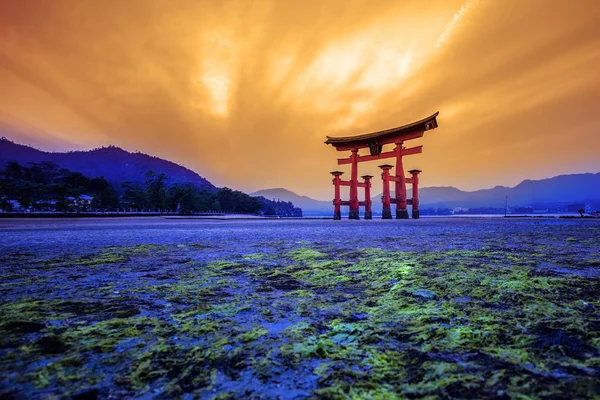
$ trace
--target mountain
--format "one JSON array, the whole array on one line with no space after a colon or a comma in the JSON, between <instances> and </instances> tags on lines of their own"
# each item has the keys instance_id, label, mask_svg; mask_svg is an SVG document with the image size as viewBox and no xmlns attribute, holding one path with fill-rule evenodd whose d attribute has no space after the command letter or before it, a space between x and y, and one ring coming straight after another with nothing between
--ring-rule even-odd
<instances>
[{"instance_id":1,"label":"mountain","mask_svg":"<svg viewBox=\"0 0 600 400\"><path fill-rule=\"evenodd\" d=\"M507 195L509 206L520 206L551 205L574 203L587 203L600 200L600 173L587 173L579 174L562 175L550 178L538 180L524 180L513 188L501 186L497 186L493 188L468 192L452 188L440 188L434 187L420 189L420 199L423 206L441 206L449 208L460 207L472 208L479 207L494 207L503 208Z\"/></svg>"},{"instance_id":2,"label":"mountain","mask_svg":"<svg viewBox=\"0 0 600 400\"><path fill-rule=\"evenodd\" d=\"M103 176L118 189L124 181L128 181L140 183L144 181L144 175L147 171L152 170L157 173L164 173L169 179L168 183L192 183L198 187L210 190L216 189L213 184L193 171L175 163L156 157L141 153L132 153L114 146L105 147L87 151L74 151L62 153L41 151L32 147L15 143L5 138L0 138L0 168L2 170L8 161L16 161L22 165L32 162L37 162L49 161L69 170L80 172L89 177Z\"/></svg>"},{"instance_id":3,"label":"mountain","mask_svg":"<svg viewBox=\"0 0 600 400\"><path fill-rule=\"evenodd\" d=\"M493 188L473 191L463 191L454 187L425 187L419 188L421 209L434 208L492 208L503 209L507 195L509 207L542 207L580 203L595 205L600 204L600 173L562 175L551 178L539 180L525 180L514 187L497 186ZM263 190L250 195L261 195L267 198L277 198L287 201L291 201L301 207L305 215L328 215L332 213L333 207L330 201L321 201L302 196L288 190L280 188ZM381 214L381 194L372 197L373 213ZM408 197L412 196L411 185L407 185ZM347 211L347 207L342 207L342 211Z\"/></svg>"},{"instance_id":4,"label":"mountain","mask_svg":"<svg viewBox=\"0 0 600 400\"><path fill-rule=\"evenodd\" d=\"M301 208L304 216L328 215L331 214L332 206L332 201L324 201L316 200L306 196L302 196L283 188L276 188L272 189L266 189L249 194L256 197L261 196L271 200L273 199L282 201L291 202L297 207Z\"/></svg>"}]
</instances>

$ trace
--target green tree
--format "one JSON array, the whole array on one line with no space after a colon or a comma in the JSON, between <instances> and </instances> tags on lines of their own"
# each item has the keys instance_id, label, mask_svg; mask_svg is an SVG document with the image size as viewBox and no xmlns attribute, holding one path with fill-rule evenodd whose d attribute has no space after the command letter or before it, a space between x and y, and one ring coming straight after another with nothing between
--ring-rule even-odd
<instances>
[{"instance_id":1,"label":"green tree","mask_svg":"<svg viewBox=\"0 0 600 400\"><path fill-rule=\"evenodd\" d=\"M4 170L5 178L10 179L18 180L22 178L23 174L23 168L18 162L14 161L9 161L6 165Z\"/></svg>"},{"instance_id":2,"label":"green tree","mask_svg":"<svg viewBox=\"0 0 600 400\"><path fill-rule=\"evenodd\" d=\"M165 209L167 206L167 197L166 178L165 173L157 174L150 170L145 175L146 180L145 185L146 198L148 203L149 208L155 211L159 209Z\"/></svg>"},{"instance_id":3,"label":"green tree","mask_svg":"<svg viewBox=\"0 0 600 400\"><path fill-rule=\"evenodd\" d=\"M200 194L197 188L191 184L177 184L171 186L168 191L168 207L174 210L179 210L180 213L185 214L190 214L199 211L199 206Z\"/></svg>"},{"instance_id":4,"label":"green tree","mask_svg":"<svg viewBox=\"0 0 600 400\"><path fill-rule=\"evenodd\" d=\"M123 192L122 201L122 205L127 208L140 210L146 208L147 206L146 192L144 190L139 184L135 184L129 181L125 181L121 187Z\"/></svg>"},{"instance_id":5,"label":"green tree","mask_svg":"<svg viewBox=\"0 0 600 400\"><path fill-rule=\"evenodd\" d=\"M10 200L9 195L9 187L10 183L8 179L2 178L0 178L0 210L9 212L12 211L12 206L9 200Z\"/></svg>"},{"instance_id":6,"label":"green tree","mask_svg":"<svg viewBox=\"0 0 600 400\"><path fill-rule=\"evenodd\" d=\"M113 210L117 208L119 200L117 192L104 177L97 177L99 178L94 178L89 181L89 190L93 195L92 208L104 210Z\"/></svg>"}]
</instances>

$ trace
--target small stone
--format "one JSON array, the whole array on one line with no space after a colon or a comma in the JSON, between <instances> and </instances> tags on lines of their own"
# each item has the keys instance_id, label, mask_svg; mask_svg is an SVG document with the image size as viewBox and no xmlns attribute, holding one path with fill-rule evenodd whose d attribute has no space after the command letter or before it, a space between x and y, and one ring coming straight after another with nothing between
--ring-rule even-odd
<instances>
[{"instance_id":1,"label":"small stone","mask_svg":"<svg viewBox=\"0 0 600 400\"><path fill-rule=\"evenodd\" d=\"M77 392L71 396L71 400L96 400L98 397L98 389L96 388L92 388L90 389L85 389Z\"/></svg>"},{"instance_id":2,"label":"small stone","mask_svg":"<svg viewBox=\"0 0 600 400\"><path fill-rule=\"evenodd\" d=\"M368 314L364 313L354 313L356 314L351 314L349 319L351 323L352 322L362 321L368 319Z\"/></svg>"},{"instance_id":3,"label":"small stone","mask_svg":"<svg viewBox=\"0 0 600 400\"><path fill-rule=\"evenodd\" d=\"M36 343L40 348L41 351L46 354L59 354L65 351L67 347L60 339L60 338L54 335L46 335L37 340Z\"/></svg>"},{"instance_id":4,"label":"small stone","mask_svg":"<svg viewBox=\"0 0 600 400\"><path fill-rule=\"evenodd\" d=\"M114 382L118 385L128 385L131 383L130 379L123 377L116 377L115 379L114 377Z\"/></svg>"},{"instance_id":5,"label":"small stone","mask_svg":"<svg viewBox=\"0 0 600 400\"><path fill-rule=\"evenodd\" d=\"M413 291L412 295L428 299L432 299L436 297L437 297L437 293L436 293L433 291L425 289L418 289L414 291Z\"/></svg>"},{"instance_id":6,"label":"small stone","mask_svg":"<svg viewBox=\"0 0 600 400\"><path fill-rule=\"evenodd\" d=\"M14 332L23 333L31 333L38 332L47 326L43 323L28 321L14 321L16 322L11 322L4 325L4 329L5 328Z\"/></svg>"},{"instance_id":7,"label":"small stone","mask_svg":"<svg viewBox=\"0 0 600 400\"><path fill-rule=\"evenodd\" d=\"M473 299L469 296L465 296L463 297L456 298L452 301L457 304L462 304L470 302Z\"/></svg>"}]
</instances>

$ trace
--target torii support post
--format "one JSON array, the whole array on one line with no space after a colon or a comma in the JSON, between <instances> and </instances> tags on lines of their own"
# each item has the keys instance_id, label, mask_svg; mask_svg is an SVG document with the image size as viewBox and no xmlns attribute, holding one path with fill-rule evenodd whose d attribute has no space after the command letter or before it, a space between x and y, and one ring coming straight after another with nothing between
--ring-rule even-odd
<instances>
[{"instance_id":1,"label":"torii support post","mask_svg":"<svg viewBox=\"0 0 600 400\"><path fill-rule=\"evenodd\" d=\"M406 180L404 172L402 159L403 141L396 143L396 171L397 177L395 184L396 208L396 219L408 219L409 217L407 209L406 182Z\"/></svg>"},{"instance_id":2,"label":"torii support post","mask_svg":"<svg viewBox=\"0 0 600 400\"><path fill-rule=\"evenodd\" d=\"M367 220L371 220L372 218L372 212L371 207L372 205L370 189L371 189L371 178L374 177L369 175L365 175L361 177L364 179L365 197L364 205L365 205L364 219Z\"/></svg>"},{"instance_id":3,"label":"torii support post","mask_svg":"<svg viewBox=\"0 0 600 400\"><path fill-rule=\"evenodd\" d=\"M334 171L330 173L334 176L333 180L334 188L334 198L333 202L334 208L334 215L333 220L341 220L341 199L340 188L341 180L340 176L344 173L339 171Z\"/></svg>"},{"instance_id":4,"label":"torii support post","mask_svg":"<svg viewBox=\"0 0 600 400\"><path fill-rule=\"evenodd\" d=\"M382 170L383 193L382 198L382 219L392 219L391 207L390 192L389 181L390 183L390 170L394 166L386 164L379 166Z\"/></svg>"},{"instance_id":5,"label":"torii support post","mask_svg":"<svg viewBox=\"0 0 600 400\"><path fill-rule=\"evenodd\" d=\"M418 174L423 171L415 170L408 171L412 176L412 219L420 219L419 206L419 198L418 185L419 181Z\"/></svg>"},{"instance_id":6,"label":"torii support post","mask_svg":"<svg viewBox=\"0 0 600 400\"><path fill-rule=\"evenodd\" d=\"M354 147L351 151L351 155L352 165L351 169L350 192L349 217L349 219L360 219L359 212L358 187L358 149Z\"/></svg>"}]
</instances>

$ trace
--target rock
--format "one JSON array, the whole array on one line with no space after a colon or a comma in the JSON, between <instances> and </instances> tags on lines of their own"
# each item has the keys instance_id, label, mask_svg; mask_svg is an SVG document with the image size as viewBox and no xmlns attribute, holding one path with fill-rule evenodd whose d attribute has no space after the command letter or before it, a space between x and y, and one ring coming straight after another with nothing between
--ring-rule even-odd
<instances>
[{"instance_id":1,"label":"rock","mask_svg":"<svg viewBox=\"0 0 600 400\"><path fill-rule=\"evenodd\" d=\"M369 318L369 315L365 313L353 313L355 314L351 314L348 319L349 322L356 322L365 320Z\"/></svg>"},{"instance_id":2,"label":"rock","mask_svg":"<svg viewBox=\"0 0 600 400\"><path fill-rule=\"evenodd\" d=\"M473 299L469 296L466 296L462 297L456 298L452 301L456 304L462 304L470 302Z\"/></svg>"},{"instance_id":3,"label":"rock","mask_svg":"<svg viewBox=\"0 0 600 400\"><path fill-rule=\"evenodd\" d=\"M4 329L18 333L32 333L37 332L45 328L45 325L46 324L32 321L15 321L7 323L3 327Z\"/></svg>"},{"instance_id":4,"label":"rock","mask_svg":"<svg viewBox=\"0 0 600 400\"><path fill-rule=\"evenodd\" d=\"M63 352L67 349L67 346L62 342L58 336L54 335L47 335L37 339L36 343L44 354L59 354Z\"/></svg>"},{"instance_id":5,"label":"rock","mask_svg":"<svg viewBox=\"0 0 600 400\"><path fill-rule=\"evenodd\" d=\"M115 383L116 384L122 386L126 385L130 385L131 383L130 379L125 377L118 376L113 379Z\"/></svg>"},{"instance_id":6,"label":"rock","mask_svg":"<svg viewBox=\"0 0 600 400\"><path fill-rule=\"evenodd\" d=\"M421 297L427 299L432 299L437 297L437 293L433 291L425 289L418 289L414 291L411 293L415 296Z\"/></svg>"},{"instance_id":7,"label":"rock","mask_svg":"<svg viewBox=\"0 0 600 400\"><path fill-rule=\"evenodd\" d=\"M88 388L77 392L71 396L71 400L95 400L97 399L99 394L97 388Z\"/></svg>"}]
</instances>

